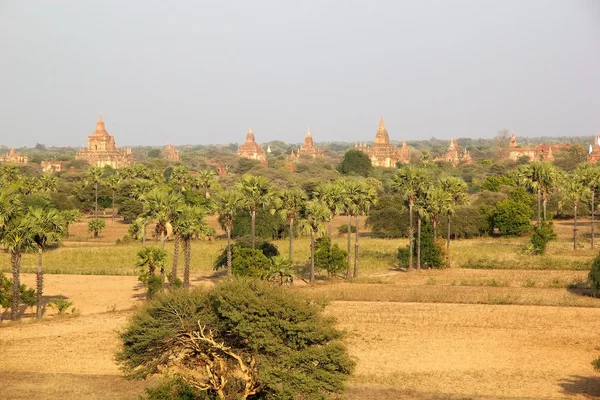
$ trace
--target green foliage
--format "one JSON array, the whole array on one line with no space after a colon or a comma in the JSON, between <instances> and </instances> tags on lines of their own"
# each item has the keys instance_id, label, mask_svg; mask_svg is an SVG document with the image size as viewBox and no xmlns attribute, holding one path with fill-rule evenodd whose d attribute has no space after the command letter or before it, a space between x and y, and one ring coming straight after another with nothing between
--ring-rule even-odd
<instances>
[{"instance_id":1,"label":"green foliage","mask_svg":"<svg viewBox=\"0 0 600 400\"><path fill-rule=\"evenodd\" d=\"M118 209L118 213L123 219L123 223L129 224L144 213L144 206L142 201L134 199L126 198L120 204Z\"/></svg>"},{"instance_id":2,"label":"green foliage","mask_svg":"<svg viewBox=\"0 0 600 400\"><path fill-rule=\"evenodd\" d=\"M600 253L593 261L590 271L588 275L588 279L591 285L594 295L599 296L600 294Z\"/></svg>"},{"instance_id":3,"label":"green foliage","mask_svg":"<svg viewBox=\"0 0 600 400\"><path fill-rule=\"evenodd\" d=\"M5 276L0 272L0 307L4 308L8 308L11 306L12 296L12 289L13 281ZM27 288L26 284L21 284L19 289L20 297L20 302L30 306L36 305L36 296L34 288Z\"/></svg>"},{"instance_id":4,"label":"green foliage","mask_svg":"<svg viewBox=\"0 0 600 400\"><path fill-rule=\"evenodd\" d=\"M408 246L402 246L398 248L397 254L397 258L399 262L401 268L404 267L408 267L409 265L409 260L410 250Z\"/></svg>"},{"instance_id":5,"label":"green foliage","mask_svg":"<svg viewBox=\"0 0 600 400\"><path fill-rule=\"evenodd\" d=\"M433 233L433 228L432 223L426 222L422 224L421 233L421 265L426 268L440 268L444 266L444 256L443 241L439 242L435 240ZM413 255L417 257L417 247L415 241L415 245Z\"/></svg>"},{"instance_id":6,"label":"green foliage","mask_svg":"<svg viewBox=\"0 0 600 400\"><path fill-rule=\"evenodd\" d=\"M341 173L345 175L357 175L365 177L369 176L373 172L373 167L371 161L368 156L364 152L352 149L345 153L343 161L337 166L337 170Z\"/></svg>"},{"instance_id":7,"label":"green foliage","mask_svg":"<svg viewBox=\"0 0 600 400\"><path fill-rule=\"evenodd\" d=\"M338 227L338 234L343 235L347 234L349 229L350 231L350 233L355 233L356 231L356 227L355 225L351 225L350 228L349 228L348 224L343 224Z\"/></svg>"},{"instance_id":8,"label":"green foliage","mask_svg":"<svg viewBox=\"0 0 600 400\"><path fill-rule=\"evenodd\" d=\"M280 239L287 235L288 228L287 221L278 213L271 213L266 210L259 209L256 213L256 237L266 239ZM239 210L233 217L232 237L235 238L247 236L251 235L251 216L249 211L245 210ZM224 231L226 227L226 217L219 216L219 222Z\"/></svg>"},{"instance_id":9,"label":"green foliage","mask_svg":"<svg viewBox=\"0 0 600 400\"><path fill-rule=\"evenodd\" d=\"M92 233L93 232L95 238L97 238L101 232L103 230L106 228L106 224L104 220L99 218L94 218L88 222L88 232Z\"/></svg>"},{"instance_id":10,"label":"green foliage","mask_svg":"<svg viewBox=\"0 0 600 400\"><path fill-rule=\"evenodd\" d=\"M514 186L515 184L514 180L506 176L488 176L485 180L481 186L481 189L486 190L493 192L498 192L504 186Z\"/></svg>"},{"instance_id":11,"label":"green foliage","mask_svg":"<svg viewBox=\"0 0 600 400\"><path fill-rule=\"evenodd\" d=\"M534 254L541 255L545 254L546 248L549 241L555 239L557 236L553 229L553 225L552 221L542 221L541 226L539 227L534 227L534 231L531 239L531 243L533 247Z\"/></svg>"},{"instance_id":12,"label":"green foliage","mask_svg":"<svg viewBox=\"0 0 600 400\"><path fill-rule=\"evenodd\" d=\"M284 288L257 281L243 280L230 280L208 290L178 291L166 294L151 302L137 312L121 334L122 346L116 358L129 378L142 379L168 369L174 361L178 363L177 373L181 376L202 383L209 382L203 371L210 367L206 360L212 361L212 371L228 381L223 390L223 398L238 399L246 381L239 371L238 363L228 354L235 354L249 366L248 374L259 392L251 398L274 399L321 399L342 391L354 365L341 342L342 333L335 328L334 320L322 315L322 306L297 293L292 293ZM201 335L200 327L204 327L204 336L215 340L207 340L193 351L187 335ZM224 345L229 353L216 350L214 343ZM183 359L173 360L171 354L179 354ZM216 394L212 388L205 392L211 396ZM189 387L176 389L188 393ZM227 365L222 370L217 365Z\"/></svg>"},{"instance_id":13,"label":"green foliage","mask_svg":"<svg viewBox=\"0 0 600 400\"><path fill-rule=\"evenodd\" d=\"M234 275L248 277L261 278L267 274L271 266L271 260L265 256L261 250L242 247L234 247L232 250L232 271Z\"/></svg>"},{"instance_id":14,"label":"green foliage","mask_svg":"<svg viewBox=\"0 0 600 400\"><path fill-rule=\"evenodd\" d=\"M211 400L218 398L215 396L211 396L204 391L200 392L198 391L192 386L179 377L176 377L160 381L156 386L144 389L146 396L141 398L145 400Z\"/></svg>"},{"instance_id":15,"label":"green foliage","mask_svg":"<svg viewBox=\"0 0 600 400\"><path fill-rule=\"evenodd\" d=\"M262 240L258 239L255 244L255 248L259 250L268 258L272 258L280 255L279 251L277 246L267 241ZM219 270L221 268L225 268L227 263L227 247L225 247L214 262L213 267L215 270ZM252 240L250 236L245 236L237 239L232 245L232 250L236 247L251 249L252 247ZM233 265L233 258L232 263Z\"/></svg>"},{"instance_id":16,"label":"green foliage","mask_svg":"<svg viewBox=\"0 0 600 400\"><path fill-rule=\"evenodd\" d=\"M164 267L167 257L166 251L159 247L153 246L147 246L138 251L136 264L140 269L139 281L145 284L147 288L147 296L149 300L157 293L161 291L164 283L161 275L156 275L156 270L159 269L164 273Z\"/></svg>"},{"instance_id":17,"label":"green foliage","mask_svg":"<svg viewBox=\"0 0 600 400\"><path fill-rule=\"evenodd\" d=\"M533 212L529 200L529 196L521 189L515 189L509 194L509 198L498 202L493 212L490 217L490 224L492 228L497 230L500 235L513 236L519 236L531 230L531 216Z\"/></svg>"},{"instance_id":18,"label":"green foliage","mask_svg":"<svg viewBox=\"0 0 600 400\"><path fill-rule=\"evenodd\" d=\"M56 298L49 302L48 306L56 309L59 314L63 314L68 311L68 309L72 307L73 303L73 302L63 298Z\"/></svg>"},{"instance_id":19,"label":"green foliage","mask_svg":"<svg viewBox=\"0 0 600 400\"><path fill-rule=\"evenodd\" d=\"M466 239L485 235L489 230L489 223L487 218L481 213L479 208L474 206L461 206L456 208L454 213L451 217L451 237ZM445 237L447 232L447 217L442 217L437 231Z\"/></svg>"},{"instance_id":20,"label":"green foliage","mask_svg":"<svg viewBox=\"0 0 600 400\"><path fill-rule=\"evenodd\" d=\"M329 275L334 275L342 272L348 270L347 257L347 252L343 250L336 244L332 246L329 238L326 236L317 239L315 242L315 270L323 270L327 271Z\"/></svg>"}]
</instances>

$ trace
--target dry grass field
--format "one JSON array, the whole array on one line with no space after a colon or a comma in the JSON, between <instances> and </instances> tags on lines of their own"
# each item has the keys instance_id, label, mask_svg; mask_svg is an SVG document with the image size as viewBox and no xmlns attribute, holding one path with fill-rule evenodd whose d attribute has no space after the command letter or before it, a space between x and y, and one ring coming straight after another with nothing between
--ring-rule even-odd
<instances>
[{"instance_id":1,"label":"dry grass field","mask_svg":"<svg viewBox=\"0 0 600 400\"><path fill-rule=\"evenodd\" d=\"M346 331L349 349L358 364L344 399L584 399L600 397L600 375L594 371L590 363L600 352L600 300L581 294L588 271L582 270L597 253L583 240L584 247L576 252L571 251L569 239L569 221L556 223L559 239L551 243L548 257L535 257L519 254L518 250L528 239L485 238L452 242L453 268L406 272L397 268L394 252L406 241L361 238L361 278L348 282L338 279L322 279L312 286L299 279L292 290L329 301L326 312L337 319L339 327ZM45 263L47 271L45 289L46 298L64 297L72 301L77 312L63 316L48 308L42 322L31 321L32 308L23 310L25 318L19 323L0 322L0 399L137 399L149 382L124 381L113 358L118 344L117 334L143 297L143 289L137 280L134 265L139 243L116 245L115 241L126 233L126 225L108 220L108 227L100 239L92 239L81 222L71 228L72 235L61 247L46 254ZM212 285L218 278L212 272L212 261L224 246L224 241L219 239L212 242L193 242L193 284ZM308 260L308 240L297 239L295 255L297 262ZM36 259L32 254L23 259L24 271L34 271ZM7 254L0 254L0 269L9 271ZM23 282L32 286L35 276L25 273ZM277 241L280 251L285 252L288 241ZM345 248L345 237L334 240ZM483 267L473 261L487 259Z\"/></svg>"}]
</instances>

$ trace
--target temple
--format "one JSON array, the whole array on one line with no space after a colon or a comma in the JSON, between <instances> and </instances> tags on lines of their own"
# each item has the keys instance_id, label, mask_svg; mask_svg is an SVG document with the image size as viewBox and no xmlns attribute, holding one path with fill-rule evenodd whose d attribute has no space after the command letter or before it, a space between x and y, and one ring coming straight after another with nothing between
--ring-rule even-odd
<instances>
[{"instance_id":1,"label":"temple","mask_svg":"<svg viewBox=\"0 0 600 400\"><path fill-rule=\"evenodd\" d=\"M172 144L168 144L164 149L164 156L167 160L175 162L177 162L180 160L178 151Z\"/></svg>"},{"instance_id":2,"label":"temple","mask_svg":"<svg viewBox=\"0 0 600 400\"><path fill-rule=\"evenodd\" d=\"M42 161L41 164L42 172L45 173L52 173L61 172L66 170L66 165L67 163L63 161Z\"/></svg>"},{"instance_id":3,"label":"temple","mask_svg":"<svg viewBox=\"0 0 600 400\"><path fill-rule=\"evenodd\" d=\"M317 148L314 144L310 129L308 129L305 137L303 145L299 148L297 152L292 151L290 155L290 159L297 159L301 156L310 156L312 157L323 156L324 151Z\"/></svg>"},{"instance_id":4,"label":"temple","mask_svg":"<svg viewBox=\"0 0 600 400\"><path fill-rule=\"evenodd\" d=\"M600 134L596 135L596 136L592 145L590 145L589 152L587 156L586 160L591 163L598 163L599 160L600 162Z\"/></svg>"},{"instance_id":5,"label":"temple","mask_svg":"<svg viewBox=\"0 0 600 400\"><path fill-rule=\"evenodd\" d=\"M465 164L472 164L473 160L469 152L466 148L461 154L457 139L456 138L452 138L449 146L446 152L433 160L437 162L447 162L451 164L455 167L459 165L460 163Z\"/></svg>"},{"instance_id":6,"label":"temple","mask_svg":"<svg viewBox=\"0 0 600 400\"><path fill-rule=\"evenodd\" d=\"M28 156L18 153L13 149L10 149L8 153L2 156L0 156L0 163L21 164L27 164L28 162Z\"/></svg>"},{"instance_id":7,"label":"temple","mask_svg":"<svg viewBox=\"0 0 600 400\"><path fill-rule=\"evenodd\" d=\"M107 132L101 115L97 122L96 129L88 138L88 144L87 149L83 148L76 154L76 160L86 160L91 166L98 167L102 167L109 166L116 169L133 165L134 159L130 148L120 149L116 148L114 137Z\"/></svg>"},{"instance_id":8,"label":"temple","mask_svg":"<svg viewBox=\"0 0 600 400\"><path fill-rule=\"evenodd\" d=\"M260 144L256 143L255 137L253 132L250 127L246 136L246 140L244 144L239 147L237 152L238 156L249 159L258 160L256 161L266 162L266 154L264 150Z\"/></svg>"},{"instance_id":9,"label":"temple","mask_svg":"<svg viewBox=\"0 0 600 400\"><path fill-rule=\"evenodd\" d=\"M570 147L570 145L549 145L542 143L532 147L522 147L518 145L514 131L512 132L508 147L508 158L514 161L517 161L525 156L529 162L538 161L547 161L551 162L554 161L554 156L552 152Z\"/></svg>"},{"instance_id":10,"label":"temple","mask_svg":"<svg viewBox=\"0 0 600 400\"><path fill-rule=\"evenodd\" d=\"M401 148L397 148L390 143L389 135L384 123L383 117L381 117L378 129L376 133L374 143L370 147L364 144L356 144L354 148L367 154L371 160L373 166L388 167L395 167L396 163L400 162L408 164L410 161L410 150L404 141Z\"/></svg>"}]
</instances>

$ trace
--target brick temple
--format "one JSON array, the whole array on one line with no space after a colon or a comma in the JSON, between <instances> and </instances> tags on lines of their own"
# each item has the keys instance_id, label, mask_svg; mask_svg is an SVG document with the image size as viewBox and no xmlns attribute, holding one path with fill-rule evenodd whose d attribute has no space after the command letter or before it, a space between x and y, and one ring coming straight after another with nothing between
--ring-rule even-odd
<instances>
[{"instance_id":1,"label":"brick temple","mask_svg":"<svg viewBox=\"0 0 600 400\"><path fill-rule=\"evenodd\" d=\"M378 129L376 133L374 142L370 147L365 144L356 144L354 148L367 154L371 160L373 166L388 167L395 167L397 162L401 162L407 164L410 162L410 151L404 140L402 147L398 148L391 144L388 132L384 123L383 117L381 117Z\"/></svg>"},{"instance_id":2,"label":"brick temple","mask_svg":"<svg viewBox=\"0 0 600 400\"><path fill-rule=\"evenodd\" d=\"M97 122L95 131L88 137L88 144L87 148L83 148L76 154L76 160L85 160L92 166L99 167L109 166L116 169L133 165L134 159L130 148L118 149L115 143L114 137L109 134L106 129L101 115Z\"/></svg>"}]
</instances>

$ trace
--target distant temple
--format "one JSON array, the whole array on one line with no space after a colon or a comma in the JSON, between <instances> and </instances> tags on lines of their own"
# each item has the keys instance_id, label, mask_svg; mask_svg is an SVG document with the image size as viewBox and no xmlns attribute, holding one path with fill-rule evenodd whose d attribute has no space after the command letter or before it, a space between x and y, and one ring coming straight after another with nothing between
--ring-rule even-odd
<instances>
[{"instance_id":1,"label":"distant temple","mask_svg":"<svg viewBox=\"0 0 600 400\"><path fill-rule=\"evenodd\" d=\"M178 150L171 144L166 145L164 151L164 156L167 160L176 162L180 160Z\"/></svg>"},{"instance_id":2,"label":"distant temple","mask_svg":"<svg viewBox=\"0 0 600 400\"><path fill-rule=\"evenodd\" d=\"M465 148L461 154L457 139L456 138L452 138L449 146L446 152L433 160L434 161L438 161L451 163L455 168L459 163L468 164L472 164L473 160L471 156L469 151Z\"/></svg>"},{"instance_id":3,"label":"distant temple","mask_svg":"<svg viewBox=\"0 0 600 400\"><path fill-rule=\"evenodd\" d=\"M301 156L305 155L306 156L312 156L313 158L319 156L323 156L324 151L317 148L314 144L310 129L308 129L305 137L303 145L298 149L296 153L292 150L290 155L290 159L297 159Z\"/></svg>"},{"instance_id":4,"label":"distant temple","mask_svg":"<svg viewBox=\"0 0 600 400\"><path fill-rule=\"evenodd\" d=\"M586 158L588 162L593 163L598 163L599 160L600 162L600 134L596 135L596 136L592 145L590 145L589 152L589 153Z\"/></svg>"},{"instance_id":5,"label":"distant temple","mask_svg":"<svg viewBox=\"0 0 600 400\"><path fill-rule=\"evenodd\" d=\"M120 149L116 148L114 137L107 132L101 115L97 121L96 130L88 138L88 144L87 149L82 148L76 155L76 160L86 160L91 166L98 167L109 166L116 169L133 165L134 159L130 148Z\"/></svg>"},{"instance_id":6,"label":"distant temple","mask_svg":"<svg viewBox=\"0 0 600 400\"><path fill-rule=\"evenodd\" d=\"M256 143L255 137L253 132L250 127L246 136L246 140L244 144L239 147L237 152L238 156L249 159L257 160L262 162L266 162L266 154L264 150L260 144Z\"/></svg>"},{"instance_id":7,"label":"distant temple","mask_svg":"<svg viewBox=\"0 0 600 400\"><path fill-rule=\"evenodd\" d=\"M397 162L400 162L408 164L410 161L410 151L404 140L401 148L397 148L390 143L389 135L384 123L383 117L381 117L378 129L376 133L375 140L372 146L368 146L364 144L356 144L354 148L367 154L371 160L373 166L388 167L395 167Z\"/></svg>"},{"instance_id":8,"label":"distant temple","mask_svg":"<svg viewBox=\"0 0 600 400\"><path fill-rule=\"evenodd\" d=\"M2 156L0 156L0 162L4 163L17 164L27 164L28 162L28 156L18 153L13 149L10 149L8 153Z\"/></svg>"},{"instance_id":9,"label":"distant temple","mask_svg":"<svg viewBox=\"0 0 600 400\"><path fill-rule=\"evenodd\" d=\"M569 144L553 145L549 145L542 143L532 147L519 147L514 131L512 132L508 147L508 158L514 161L518 161L521 157L526 157L529 162L538 161L547 161L551 162L554 161L554 152L569 148L572 146Z\"/></svg>"},{"instance_id":10,"label":"distant temple","mask_svg":"<svg viewBox=\"0 0 600 400\"><path fill-rule=\"evenodd\" d=\"M42 161L41 164L42 172L45 173L52 173L61 172L65 170L66 168L66 162L62 161Z\"/></svg>"}]
</instances>

